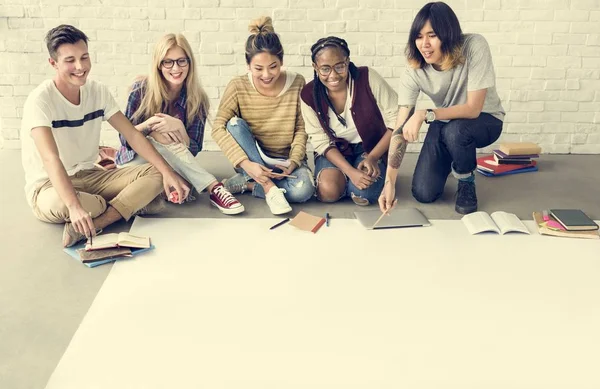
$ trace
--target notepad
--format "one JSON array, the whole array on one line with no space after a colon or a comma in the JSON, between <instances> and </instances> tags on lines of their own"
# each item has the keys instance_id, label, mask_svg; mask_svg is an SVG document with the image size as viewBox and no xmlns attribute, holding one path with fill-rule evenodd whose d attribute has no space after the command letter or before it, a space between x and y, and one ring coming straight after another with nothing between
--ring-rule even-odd
<instances>
[{"instance_id":1,"label":"notepad","mask_svg":"<svg viewBox=\"0 0 600 389\"><path fill-rule=\"evenodd\" d=\"M599 226L590 218L582 211L577 209L551 209L550 213L566 230L571 231L577 231L598 230Z\"/></svg>"},{"instance_id":2,"label":"notepad","mask_svg":"<svg viewBox=\"0 0 600 389\"><path fill-rule=\"evenodd\" d=\"M319 230L326 221L326 219L322 217L312 215L302 211L300 211L291 221L289 224L293 226L302 230L310 232L315 233Z\"/></svg>"}]
</instances>

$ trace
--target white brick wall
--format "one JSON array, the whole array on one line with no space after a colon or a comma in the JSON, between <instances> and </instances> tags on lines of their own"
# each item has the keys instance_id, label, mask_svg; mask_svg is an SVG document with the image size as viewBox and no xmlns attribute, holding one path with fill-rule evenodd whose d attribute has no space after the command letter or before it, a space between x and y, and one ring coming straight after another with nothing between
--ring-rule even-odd
<instances>
[{"instance_id":1,"label":"white brick wall","mask_svg":"<svg viewBox=\"0 0 600 389\"><path fill-rule=\"evenodd\" d=\"M276 30L281 36L286 54L284 61L288 68L311 78L309 47L316 39L333 33L349 40L355 64L373 66L397 89L404 62L403 51L412 18L426 1L420 0L56 0L0 0L0 147L19 147L19 130L23 105L28 93L43 80L52 76L43 39L47 30L61 23L69 23L79 27L91 38L90 46L93 62L92 77L109 85L121 107L125 106L127 89L135 76L146 72L154 41L166 32L183 32L190 41L199 61L198 72L211 99L213 115L229 78L246 70L243 50L249 20L265 14L273 17ZM495 62L499 93L507 113L505 128L501 140L539 142L547 153L600 153L600 0L447 0L458 15L465 32L481 32L489 41ZM107 126L103 134L103 143L117 145L116 132ZM204 149L217 150L207 130ZM425 107L431 103L424 99L418 105ZM419 150L416 143L410 150Z\"/></svg>"}]
</instances>

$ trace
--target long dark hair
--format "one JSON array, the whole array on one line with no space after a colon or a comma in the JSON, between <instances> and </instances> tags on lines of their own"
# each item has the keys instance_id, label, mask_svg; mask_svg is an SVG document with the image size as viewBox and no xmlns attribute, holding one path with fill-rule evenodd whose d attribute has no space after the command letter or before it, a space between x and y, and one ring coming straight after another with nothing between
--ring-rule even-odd
<instances>
[{"instance_id":1,"label":"long dark hair","mask_svg":"<svg viewBox=\"0 0 600 389\"><path fill-rule=\"evenodd\" d=\"M413 68L421 68L425 67L427 63L416 46L416 40L426 22L429 21L435 33L439 38L441 42L442 60L442 70L446 70L454 67L459 64L465 62L462 55L463 35L460 24L456 15L449 5L443 2L430 2L421 8L415 17L410 30L407 44L405 50L407 61Z\"/></svg>"},{"instance_id":2,"label":"long dark hair","mask_svg":"<svg viewBox=\"0 0 600 389\"><path fill-rule=\"evenodd\" d=\"M346 120L337 113L327 93L327 88L320 80L317 70L315 68L314 73L313 99L315 103L315 109L320 120L325 124L330 136L336 137L334 132L330 127L327 112L322 112L322 102L325 101L327 106L337 115L339 121L346 127ZM333 36L319 39L311 48L311 57L312 61L316 66L316 58L320 51L329 48L336 48L342 52L346 57L350 57L350 51L347 42L341 38ZM354 81L359 77L358 69L353 62L349 62L349 75Z\"/></svg>"}]
</instances>

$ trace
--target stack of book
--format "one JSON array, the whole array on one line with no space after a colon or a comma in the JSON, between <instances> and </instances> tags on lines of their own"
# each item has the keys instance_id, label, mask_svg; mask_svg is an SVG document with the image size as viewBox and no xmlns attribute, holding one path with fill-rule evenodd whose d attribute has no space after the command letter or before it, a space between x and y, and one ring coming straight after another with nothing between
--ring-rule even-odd
<instances>
[{"instance_id":1,"label":"stack of book","mask_svg":"<svg viewBox=\"0 0 600 389\"><path fill-rule=\"evenodd\" d=\"M477 159L477 170L480 174L491 177L536 171L538 170L536 158L539 158L539 154L542 150L537 144L531 143L524 142L520 143L501 143L499 149L493 151L493 155L484 156Z\"/></svg>"},{"instance_id":2,"label":"stack of book","mask_svg":"<svg viewBox=\"0 0 600 389\"><path fill-rule=\"evenodd\" d=\"M149 237L137 236L127 233L107 234L97 236L83 244L77 246L63 249L67 254L80 261L88 267L93 267L123 259L130 258L138 254L154 248Z\"/></svg>"},{"instance_id":3,"label":"stack of book","mask_svg":"<svg viewBox=\"0 0 600 389\"><path fill-rule=\"evenodd\" d=\"M586 215L582 210L574 209L552 209L547 211L533 213L533 217L538 226L539 234L555 236L594 239L600 239L599 231L599 225Z\"/></svg>"}]
</instances>

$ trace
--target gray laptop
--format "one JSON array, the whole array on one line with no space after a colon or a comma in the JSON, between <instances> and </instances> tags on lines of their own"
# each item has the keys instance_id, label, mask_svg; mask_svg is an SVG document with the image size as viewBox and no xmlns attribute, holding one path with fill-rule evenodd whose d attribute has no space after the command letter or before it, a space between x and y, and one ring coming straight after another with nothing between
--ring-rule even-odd
<instances>
[{"instance_id":1,"label":"gray laptop","mask_svg":"<svg viewBox=\"0 0 600 389\"><path fill-rule=\"evenodd\" d=\"M379 209L375 209L364 211L360 211L354 212L355 216L364 227L370 230L373 229L382 229L397 228L414 227L429 226L431 225L428 219L416 208L407 208L405 209L393 209L389 216L384 216L382 220L373 228L374 224L381 215L381 211Z\"/></svg>"}]
</instances>

